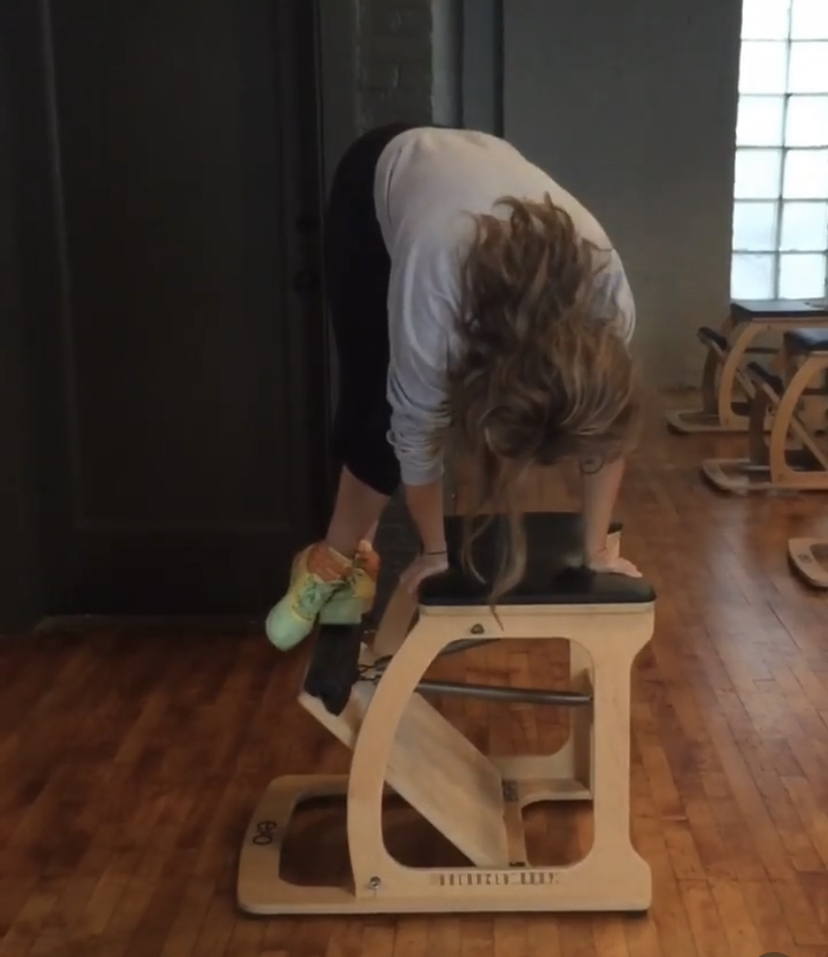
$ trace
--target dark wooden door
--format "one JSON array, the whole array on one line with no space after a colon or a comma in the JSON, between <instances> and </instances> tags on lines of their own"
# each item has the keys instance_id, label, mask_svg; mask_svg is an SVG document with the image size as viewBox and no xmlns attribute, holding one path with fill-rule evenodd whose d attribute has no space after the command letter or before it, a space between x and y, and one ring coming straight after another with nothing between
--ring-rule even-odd
<instances>
[{"instance_id":1,"label":"dark wooden door","mask_svg":"<svg viewBox=\"0 0 828 957\"><path fill-rule=\"evenodd\" d=\"M326 390L322 315L318 283L320 191L313 0L5 0L4 29L9 45L21 303L25 314L41 561L44 573L44 612L55 614L258 614L281 593L292 550L317 531L326 496Z\"/></svg>"}]
</instances>

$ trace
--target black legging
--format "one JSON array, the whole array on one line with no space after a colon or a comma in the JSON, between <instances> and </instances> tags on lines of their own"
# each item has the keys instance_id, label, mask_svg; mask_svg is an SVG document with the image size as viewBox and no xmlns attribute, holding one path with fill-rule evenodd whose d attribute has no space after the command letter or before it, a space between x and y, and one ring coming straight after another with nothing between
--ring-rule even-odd
<instances>
[{"instance_id":1,"label":"black legging","mask_svg":"<svg viewBox=\"0 0 828 957\"><path fill-rule=\"evenodd\" d=\"M372 130L355 141L341 159L335 172L327 206L324 237L325 283L339 362L340 386L333 431L334 454L340 465L345 465L357 478L381 494L392 495L400 483L400 467L388 438L391 410L386 394L390 351L387 302L391 263L377 219L374 200L374 178L379 157L392 138L414 126L399 123Z\"/></svg>"}]
</instances>

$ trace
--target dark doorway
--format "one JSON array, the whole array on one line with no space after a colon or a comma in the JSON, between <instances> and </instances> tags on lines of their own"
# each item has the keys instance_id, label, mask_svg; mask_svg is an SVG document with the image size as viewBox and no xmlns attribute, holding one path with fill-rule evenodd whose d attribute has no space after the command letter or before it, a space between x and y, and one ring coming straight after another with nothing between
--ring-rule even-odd
<instances>
[{"instance_id":1,"label":"dark doorway","mask_svg":"<svg viewBox=\"0 0 828 957\"><path fill-rule=\"evenodd\" d=\"M6 0L3 25L9 43L16 234L23 316L44 614L258 614L280 594L293 550L316 531L327 499L327 370L319 275L321 186L318 128L315 4L309 0L151 0L130 4L101 0Z\"/></svg>"}]
</instances>

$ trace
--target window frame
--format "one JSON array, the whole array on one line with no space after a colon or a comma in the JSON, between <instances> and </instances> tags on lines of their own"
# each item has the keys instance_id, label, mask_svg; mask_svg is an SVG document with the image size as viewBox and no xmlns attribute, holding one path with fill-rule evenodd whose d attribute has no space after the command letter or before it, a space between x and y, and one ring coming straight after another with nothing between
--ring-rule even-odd
<instances>
[{"instance_id":1,"label":"window frame","mask_svg":"<svg viewBox=\"0 0 828 957\"><path fill-rule=\"evenodd\" d=\"M824 138L826 142L820 145L787 145L787 134L790 106L794 98L825 96L828 102L828 92L798 92L790 90L792 52L797 44L821 42L817 39L793 38L794 0L788 0L786 15L786 34L784 38L773 39L769 37L763 39L742 33L741 44L756 42L785 43L785 88L783 93L763 92L748 93L741 90L741 70L738 97L738 107L740 111L744 100L763 97L782 99L780 145L739 145L738 136L735 141L734 169L737 156L757 152L773 152L779 155L778 179L774 196L737 196L735 181L733 191L733 233L731 241L731 293L735 295L734 282L737 256L754 256L769 257L772 264L772 285L770 298L780 298L780 286L783 274L783 266L788 257L801 256L821 256L823 261L825 278L822 291L806 298L828 297L828 196L810 197L800 196L784 198L787 160L792 153L828 152L828 132ZM785 249L782 244L785 207L807 202L825 204L826 216L824 240L820 249ZM736 206L743 207L754 204L774 204L773 248L749 249L737 245L735 232Z\"/></svg>"}]
</instances>

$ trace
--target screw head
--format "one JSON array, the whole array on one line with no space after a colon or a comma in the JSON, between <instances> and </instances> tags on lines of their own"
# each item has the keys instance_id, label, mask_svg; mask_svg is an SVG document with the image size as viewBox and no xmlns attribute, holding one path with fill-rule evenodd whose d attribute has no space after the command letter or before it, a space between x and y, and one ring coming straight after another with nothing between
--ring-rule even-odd
<instances>
[{"instance_id":1,"label":"screw head","mask_svg":"<svg viewBox=\"0 0 828 957\"><path fill-rule=\"evenodd\" d=\"M381 885L381 879L375 876L369 879L368 886L370 890L378 890Z\"/></svg>"},{"instance_id":2,"label":"screw head","mask_svg":"<svg viewBox=\"0 0 828 957\"><path fill-rule=\"evenodd\" d=\"M470 633L474 635L481 635L485 633L485 627L481 624L474 624L470 630Z\"/></svg>"}]
</instances>

